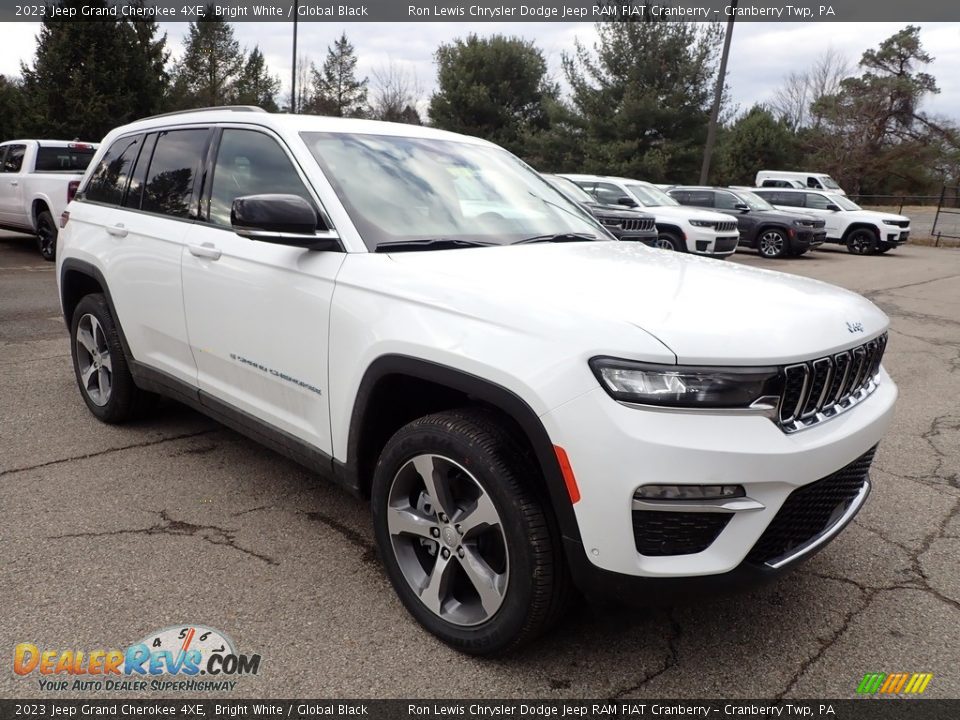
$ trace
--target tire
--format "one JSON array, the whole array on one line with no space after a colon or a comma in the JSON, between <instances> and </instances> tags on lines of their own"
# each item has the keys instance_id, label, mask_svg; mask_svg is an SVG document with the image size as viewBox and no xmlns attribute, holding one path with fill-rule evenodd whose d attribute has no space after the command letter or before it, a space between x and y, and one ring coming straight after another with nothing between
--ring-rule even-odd
<instances>
[{"instance_id":1,"label":"tire","mask_svg":"<svg viewBox=\"0 0 960 720\"><path fill-rule=\"evenodd\" d=\"M118 330L103 294L91 294L82 298L75 309L71 322L71 352L76 378L82 396L91 413L103 422L116 424L141 416L152 407L157 397L136 387L132 377L120 342Z\"/></svg>"},{"instance_id":2,"label":"tire","mask_svg":"<svg viewBox=\"0 0 960 720\"><path fill-rule=\"evenodd\" d=\"M782 230L775 228L764 228L757 238L757 249L759 254L763 257L769 259L776 259L786 257L789 253L788 239Z\"/></svg>"},{"instance_id":3,"label":"tire","mask_svg":"<svg viewBox=\"0 0 960 720\"><path fill-rule=\"evenodd\" d=\"M653 241L653 247L669 251L685 252L686 249L681 239L673 233L664 231L659 233L657 239Z\"/></svg>"},{"instance_id":4,"label":"tire","mask_svg":"<svg viewBox=\"0 0 960 720\"><path fill-rule=\"evenodd\" d=\"M847 236L846 241L847 250L852 254L861 255L868 255L873 254L877 251L878 243L878 239L876 233L872 230L865 228L860 228L853 231Z\"/></svg>"},{"instance_id":5,"label":"tire","mask_svg":"<svg viewBox=\"0 0 960 720\"><path fill-rule=\"evenodd\" d=\"M425 416L401 428L386 444L375 468L372 491L372 513L377 545L391 583L407 610L424 628L455 649L471 655L490 656L513 651L545 632L562 614L570 599L571 585L556 523L531 483L539 470L493 413L469 408Z\"/></svg>"},{"instance_id":6,"label":"tire","mask_svg":"<svg viewBox=\"0 0 960 720\"><path fill-rule=\"evenodd\" d=\"M58 227L52 216L48 210L44 210L39 213L37 217L37 243L38 249L43 259L51 262L56 260L56 249L58 233Z\"/></svg>"}]
</instances>

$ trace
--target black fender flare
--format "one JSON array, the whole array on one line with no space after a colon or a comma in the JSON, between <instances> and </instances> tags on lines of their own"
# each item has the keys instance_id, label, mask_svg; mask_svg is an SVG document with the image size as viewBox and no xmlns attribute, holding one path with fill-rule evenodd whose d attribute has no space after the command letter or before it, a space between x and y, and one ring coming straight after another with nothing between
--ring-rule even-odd
<instances>
[{"instance_id":1,"label":"black fender flare","mask_svg":"<svg viewBox=\"0 0 960 720\"><path fill-rule=\"evenodd\" d=\"M438 384L463 393L494 407L512 418L525 434L534 452L544 478L549 500L564 540L581 543L579 528L553 444L539 417L523 399L511 390L478 376L427 360L398 354L378 356L367 368L355 396L348 436L346 465L338 469L342 472L353 473L353 477L347 478L347 484L359 488L362 483L357 475L362 430L368 413L376 411L368 405L374 389L382 378L392 375L403 375Z\"/></svg>"}]
</instances>

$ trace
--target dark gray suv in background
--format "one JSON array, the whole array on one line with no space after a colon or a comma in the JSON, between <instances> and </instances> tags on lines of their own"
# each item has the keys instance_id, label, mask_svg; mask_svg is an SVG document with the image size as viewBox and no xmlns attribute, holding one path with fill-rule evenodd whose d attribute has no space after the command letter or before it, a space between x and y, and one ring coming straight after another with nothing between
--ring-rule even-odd
<instances>
[{"instance_id":1,"label":"dark gray suv in background","mask_svg":"<svg viewBox=\"0 0 960 720\"><path fill-rule=\"evenodd\" d=\"M761 197L750 191L708 187L679 186L667 190L668 194L684 205L709 209L733 216L737 219L740 237L739 245L757 249L760 255L767 258L776 258L801 255L822 244L826 238L825 221L808 214L777 209Z\"/></svg>"}]
</instances>

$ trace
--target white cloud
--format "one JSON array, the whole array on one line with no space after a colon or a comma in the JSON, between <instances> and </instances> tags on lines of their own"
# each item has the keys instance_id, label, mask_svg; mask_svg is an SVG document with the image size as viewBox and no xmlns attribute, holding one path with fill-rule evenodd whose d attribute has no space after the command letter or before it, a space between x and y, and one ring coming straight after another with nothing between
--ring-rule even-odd
<instances>
[{"instance_id":1,"label":"white cloud","mask_svg":"<svg viewBox=\"0 0 960 720\"><path fill-rule=\"evenodd\" d=\"M553 76L560 79L561 53L572 51L575 36L589 44L594 36L593 25L586 23L351 23L299 22L299 52L321 64L328 46L344 30L358 51L360 73L370 75L373 69L390 61L413 67L427 95L436 86L433 53L440 43L474 32L485 35L498 32L530 38L543 50ZM739 22L735 26L730 58L728 83L731 87L732 101L743 109L772 98L782 78L790 72L805 69L830 46L845 52L854 65L864 50L875 46L908 23L809 23ZM960 40L960 23L928 23L922 25L921 38L925 48L936 59L928 71L935 76L943 92L927 101L927 110L960 121ZM272 71L280 77L286 93L290 82L292 24L285 23L235 23L236 36L246 48L259 44ZM18 74L20 60L31 61L39 24L0 23L0 44L5 49L0 58L0 74ZM187 31L186 23L163 23L175 56L182 52L182 41Z\"/></svg>"}]
</instances>

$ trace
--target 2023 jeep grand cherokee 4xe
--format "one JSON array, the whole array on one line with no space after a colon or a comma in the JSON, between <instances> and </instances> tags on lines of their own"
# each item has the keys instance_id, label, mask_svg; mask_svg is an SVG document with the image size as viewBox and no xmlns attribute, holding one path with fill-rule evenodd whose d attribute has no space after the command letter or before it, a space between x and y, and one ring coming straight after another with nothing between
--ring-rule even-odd
<instances>
[{"instance_id":1,"label":"2023 jeep grand cherokee 4xe","mask_svg":"<svg viewBox=\"0 0 960 720\"><path fill-rule=\"evenodd\" d=\"M890 418L897 390L880 363L889 321L879 309L858 295L816 281L662 251L610 238L596 221L511 154L485 141L421 127L335 118L275 115L240 108L148 118L109 133L68 210L58 261L59 288L82 398L96 417L114 424L144 410L155 392L181 400L371 499L374 530L386 572L404 605L425 628L466 653L492 654L512 649L542 632L560 616L571 588L646 601L691 578L727 585L773 574L821 547L857 513L869 490L867 468ZM730 307L752 306L749 324L716 310L717 297Z\"/></svg>"}]
</instances>

